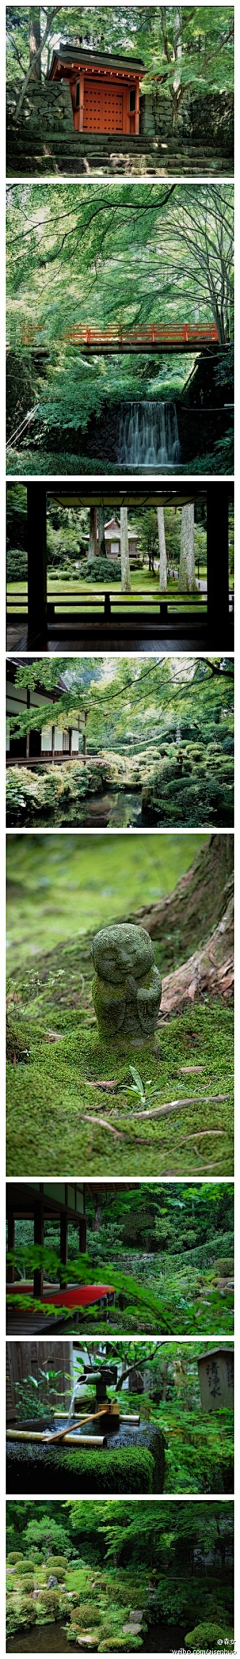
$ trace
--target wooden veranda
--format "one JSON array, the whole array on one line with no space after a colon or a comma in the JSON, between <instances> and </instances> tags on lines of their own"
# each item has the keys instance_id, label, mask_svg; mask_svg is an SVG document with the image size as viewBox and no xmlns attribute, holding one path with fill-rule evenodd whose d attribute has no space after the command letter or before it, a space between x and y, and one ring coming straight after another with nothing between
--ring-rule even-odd
<instances>
[{"instance_id":1,"label":"wooden veranda","mask_svg":"<svg viewBox=\"0 0 240 1659\"><path fill-rule=\"evenodd\" d=\"M233 503L233 484L225 480L176 485L122 481L113 479L107 482L87 484L83 481L58 482L32 481L27 483L28 513L28 599L11 600L7 616L9 652L21 643L21 627L26 630L26 650L69 649L69 644L84 651L94 647L120 649L132 643L136 649L152 639L158 648L165 644L183 650L199 644L199 648L223 650L231 649L233 642L232 597L229 584L229 503ZM181 506L190 502L207 501L207 591L204 602L201 594L156 593L150 596L143 590L133 595L113 593L109 583L97 599L90 590L73 597L69 583L63 596L47 599L47 503L49 499L67 508L100 507L107 513L125 508Z\"/></svg>"}]
</instances>

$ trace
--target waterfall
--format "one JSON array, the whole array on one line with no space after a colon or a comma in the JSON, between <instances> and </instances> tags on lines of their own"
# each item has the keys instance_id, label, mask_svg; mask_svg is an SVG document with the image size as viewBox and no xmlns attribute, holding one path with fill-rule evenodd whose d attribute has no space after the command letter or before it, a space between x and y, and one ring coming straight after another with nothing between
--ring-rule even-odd
<instances>
[{"instance_id":1,"label":"waterfall","mask_svg":"<svg viewBox=\"0 0 240 1659\"><path fill-rule=\"evenodd\" d=\"M145 400L139 403L135 402L126 405L120 416L119 428L118 461L123 466L139 469L148 468L174 468L180 458L180 448L176 407L175 402L166 402Z\"/></svg>"}]
</instances>

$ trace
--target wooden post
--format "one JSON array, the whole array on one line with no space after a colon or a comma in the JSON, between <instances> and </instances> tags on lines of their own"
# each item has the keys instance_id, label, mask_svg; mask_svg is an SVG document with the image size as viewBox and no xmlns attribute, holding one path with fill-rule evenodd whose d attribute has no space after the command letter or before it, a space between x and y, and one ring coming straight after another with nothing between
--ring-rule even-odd
<instances>
[{"instance_id":1,"label":"wooden post","mask_svg":"<svg viewBox=\"0 0 240 1659\"><path fill-rule=\"evenodd\" d=\"M83 131L84 115L84 71L80 70L79 95L79 131Z\"/></svg>"},{"instance_id":2,"label":"wooden post","mask_svg":"<svg viewBox=\"0 0 240 1659\"><path fill-rule=\"evenodd\" d=\"M69 754L71 757L72 753L72 728L69 728Z\"/></svg>"},{"instance_id":3,"label":"wooden post","mask_svg":"<svg viewBox=\"0 0 240 1659\"><path fill-rule=\"evenodd\" d=\"M54 751L55 731L55 725L52 725L51 732L52 730L52 746L51 750L52 758L52 763L54 763Z\"/></svg>"},{"instance_id":4,"label":"wooden post","mask_svg":"<svg viewBox=\"0 0 240 1659\"><path fill-rule=\"evenodd\" d=\"M98 555L102 558L106 558L105 528L105 516L103 504L99 504L98 511Z\"/></svg>"},{"instance_id":5,"label":"wooden post","mask_svg":"<svg viewBox=\"0 0 240 1659\"><path fill-rule=\"evenodd\" d=\"M89 558L95 557L97 554L97 511L96 506L90 506L90 522L89 545L89 552L88 554Z\"/></svg>"},{"instance_id":6,"label":"wooden post","mask_svg":"<svg viewBox=\"0 0 240 1659\"><path fill-rule=\"evenodd\" d=\"M140 111L139 88L139 80L136 84L135 105L135 136L139 135L140 115Z\"/></svg>"},{"instance_id":7,"label":"wooden post","mask_svg":"<svg viewBox=\"0 0 240 1659\"><path fill-rule=\"evenodd\" d=\"M30 732L26 732L26 759L28 760L30 756ZM30 709L30 691L28 687L27 690L27 709Z\"/></svg>"},{"instance_id":8,"label":"wooden post","mask_svg":"<svg viewBox=\"0 0 240 1659\"><path fill-rule=\"evenodd\" d=\"M210 649L224 650L228 647L229 639L229 589L228 566L228 484L224 483L212 483L207 485L207 576L208 598L208 632Z\"/></svg>"},{"instance_id":9,"label":"wooden post","mask_svg":"<svg viewBox=\"0 0 240 1659\"><path fill-rule=\"evenodd\" d=\"M36 1199L34 1205L34 1246L43 1247L44 1241L44 1209L43 1200L41 1197ZM43 1268L36 1267L34 1270L34 1297L39 1299L42 1295L43 1287Z\"/></svg>"},{"instance_id":10,"label":"wooden post","mask_svg":"<svg viewBox=\"0 0 240 1659\"><path fill-rule=\"evenodd\" d=\"M86 1221L83 1215L79 1220L79 1250L80 1254L84 1253L86 1249Z\"/></svg>"},{"instance_id":11,"label":"wooden post","mask_svg":"<svg viewBox=\"0 0 240 1659\"><path fill-rule=\"evenodd\" d=\"M28 649L33 647L44 648L47 642L47 567L46 544L46 484L41 482L30 482L27 486L28 518Z\"/></svg>"},{"instance_id":12,"label":"wooden post","mask_svg":"<svg viewBox=\"0 0 240 1659\"><path fill-rule=\"evenodd\" d=\"M83 758L84 764L86 764L87 752L87 729L86 731L87 725L88 711L84 709L84 720L83 743Z\"/></svg>"},{"instance_id":13,"label":"wooden post","mask_svg":"<svg viewBox=\"0 0 240 1659\"><path fill-rule=\"evenodd\" d=\"M66 1269L68 1258L68 1221L66 1211L62 1211L60 1217L60 1258L62 1266ZM61 1274L61 1269L60 1272L60 1288L65 1288L66 1282L66 1276Z\"/></svg>"},{"instance_id":14,"label":"wooden post","mask_svg":"<svg viewBox=\"0 0 240 1659\"><path fill-rule=\"evenodd\" d=\"M11 1209L8 1213L8 1251L14 1252L15 1230L15 1222L14 1213ZM14 1282L15 1267L14 1264L7 1263L7 1284L9 1285Z\"/></svg>"}]
</instances>

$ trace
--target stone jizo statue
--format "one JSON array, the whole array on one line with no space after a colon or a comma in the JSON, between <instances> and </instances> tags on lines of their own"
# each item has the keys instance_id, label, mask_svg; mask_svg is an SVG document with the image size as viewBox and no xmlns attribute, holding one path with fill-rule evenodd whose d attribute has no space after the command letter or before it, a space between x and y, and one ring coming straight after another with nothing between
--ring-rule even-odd
<instances>
[{"instance_id":1,"label":"stone jizo statue","mask_svg":"<svg viewBox=\"0 0 240 1659\"><path fill-rule=\"evenodd\" d=\"M102 928L94 938L92 950L95 972L92 988L92 994L100 1035L106 1040L112 1041L115 1037L124 1046L128 1047L132 1042L136 1045L149 1041L154 1033L161 1000L161 981L159 972L154 963L154 952L152 940L147 932L141 927L127 923Z\"/></svg>"}]
</instances>

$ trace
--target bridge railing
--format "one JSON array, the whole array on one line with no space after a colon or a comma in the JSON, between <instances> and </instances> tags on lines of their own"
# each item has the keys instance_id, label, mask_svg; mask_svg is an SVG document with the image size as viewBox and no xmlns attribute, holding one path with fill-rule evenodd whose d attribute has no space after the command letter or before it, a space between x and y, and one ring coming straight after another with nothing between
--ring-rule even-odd
<instances>
[{"instance_id":1,"label":"bridge railing","mask_svg":"<svg viewBox=\"0 0 240 1659\"><path fill-rule=\"evenodd\" d=\"M218 331L215 324L207 325L191 325L185 323L179 327L174 325L159 328L154 324L149 327L136 327L128 329L112 326L103 330L94 325L74 323L65 330L62 338L66 343L79 344L88 347L101 344L133 345L172 344L186 344L219 343ZM43 345L47 337L44 325L40 327L36 324L27 322L22 324L21 335L22 343L31 346Z\"/></svg>"}]
</instances>

